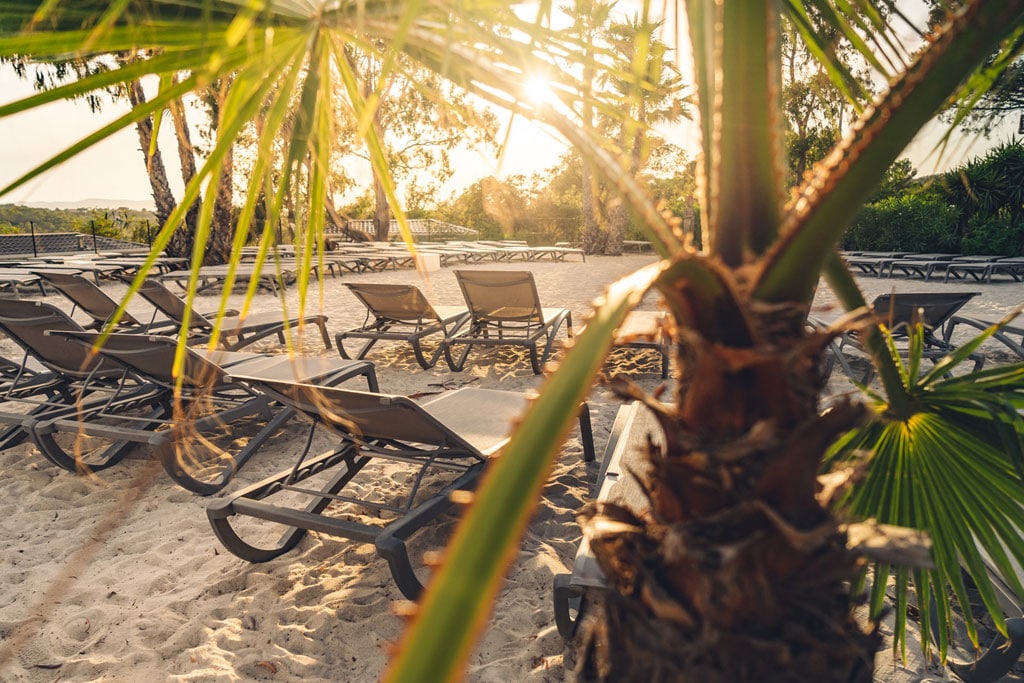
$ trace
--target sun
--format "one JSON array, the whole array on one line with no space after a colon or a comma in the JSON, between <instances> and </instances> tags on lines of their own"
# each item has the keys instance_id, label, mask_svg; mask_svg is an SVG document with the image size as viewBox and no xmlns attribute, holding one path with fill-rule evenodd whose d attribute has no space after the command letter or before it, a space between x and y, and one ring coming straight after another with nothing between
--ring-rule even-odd
<instances>
[{"instance_id":1,"label":"sun","mask_svg":"<svg viewBox=\"0 0 1024 683\"><path fill-rule=\"evenodd\" d=\"M526 81L524 87L524 96L527 101L537 106L550 105L554 104L557 100L555 92L550 81L546 78L538 76L533 76Z\"/></svg>"}]
</instances>

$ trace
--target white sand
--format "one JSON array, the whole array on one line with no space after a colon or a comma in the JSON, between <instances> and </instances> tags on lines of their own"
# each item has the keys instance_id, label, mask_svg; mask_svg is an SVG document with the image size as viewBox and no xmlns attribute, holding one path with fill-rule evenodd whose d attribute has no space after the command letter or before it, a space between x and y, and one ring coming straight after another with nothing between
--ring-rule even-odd
<instances>
[{"instance_id":1,"label":"white sand","mask_svg":"<svg viewBox=\"0 0 1024 683\"><path fill-rule=\"evenodd\" d=\"M0 539L0 659L0 681L239 681L357 681L378 679L404 624L390 607L402 597L372 546L310 533L295 550L266 564L250 564L227 552L214 537L203 510L209 501L175 486L140 446L122 463L91 480L57 469L28 444L0 453ZM599 464L584 465L578 436L574 433L559 460L496 604L494 615L469 664L468 681L563 680L562 641L555 630L551 605L551 577L570 568L580 534L573 517L587 497ZM475 350L463 373L451 373L442 362L430 371L421 370L404 345L386 345L372 351L382 391L399 394L435 392L463 384L511 390L537 389L541 383L522 353ZM542 302L570 308L577 328L606 284L652 260L652 256L632 255L561 263L505 264L490 267L534 270ZM1018 303L1019 285L944 285L903 280L863 280L869 297L895 286L898 291L965 289L984 292L966 311L991 318ZM362 321L363 312L342 281L415 282L413 271L392 271L325 280L322 300L332 334ZM228 494L289 465L302 440L299 422L254 456L227 489ZM597 388L590 397L595 441L600 457L619 403L605 391ZM462 299L449 267L418 283L434 304L458 304ZM929 675L916 658L904 669L882 652L878 680L925 681ZM656 360L647 357L635 369L634 380L649 390L660 384ZM442 544L453 523L448 519L424 535L423 548ZM301 345L305 353L325 353L313 333ZM259 309L270 309L277 301L265 293L258 298ZM386 486L393 472L381 469L373 483ZM140 300L129 308L144 316L149 308ZM618 357L619 368L637 364L634 357ZM252 350L274 351L274 344L265 341ZM124 291L120 285L105 284L114 296ZM210 308L216 299L204 296L201 308ZM827 306L830 294L823 289L818 301ZM240 307L241 297L232 295L231 306ZM295 306L294 290L285 299Z\"/></svg>"}]
</instances>

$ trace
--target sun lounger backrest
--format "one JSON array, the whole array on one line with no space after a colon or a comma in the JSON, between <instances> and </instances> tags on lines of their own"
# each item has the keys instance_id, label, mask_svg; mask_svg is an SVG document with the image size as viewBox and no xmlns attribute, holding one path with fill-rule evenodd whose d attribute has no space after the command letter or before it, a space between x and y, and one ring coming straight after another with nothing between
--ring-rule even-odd
<instances>
[{"instance_id":1,"label":"sun lounger backrest","mask_svg":"<svg viewBox=\"0 0 1024 683\"><path fill-rule=\"evenodd\" d=\"M875 313L892 329L904 327L919 319L926 329L938 329L943 324L972 298L981 294L977 292L928 292L926 293L910 293L884 294L877 297L872 304Z\"/></svg>"},{"instance_id":2,"label":"sun lounger backrest","mask_svg":"<svg viewBox=\"0 0 1024 683\"><path fill-rule=\"evenodd\" d=\"M91 375L105 377L121 375L121 368L97 356L91 356L88 349L75 344L70 344L60 337L46 334L50 330L84 331L82 327L61 310L45 302L8 299L0 299L0 329L16 343L51 369L75 379L85 379Z\"/></svg>"},{"instance_id":3,"label":"sun lounger backrest","mask_svg":"<svg viewBox=\"0 0 1024 683\"><path fill-rule=\"evenodd\" d=\"M79 308L86 312L90 317L99 322L104 322L111 319L119 305L91 281L79 275L55 272L40 271L37 275L63 294ZM122 325L140 325L139 321L125 311L118 322Z\"/></svg>"},{"instance_id":4,"label":"sun lounger backrest","mask_svg":"<svg viewBox=\"0 0 1024 683\"><path fill-rule=\"evenodd\" d=\"M391 284L345 283L352 293L376 316L398 321L417 322L425 319L436 320L438 316L426 298L417 287L410 285Z\"/></svg>"},{"instance_id":5,"label":"sun lounger backrest","mask_svg":"<svg viewBox=\"0 0 1024 683\"><path fill-rule=\"evenodd\" d=\"M474 317L497 321L532 321L543 322L543 313L532 272L525 271L471 270L463 271L458 269L455 273L467 305Z\"/></svg>"},{"instance_id":6,"label":"sun lounger backrest","mask_svg":"<svg viewBox=\"0 0 1024 683\"><path fill-rule=\"evenodd\" d=\"M401 441L437 447L452 455L480 455L474 447L433 417L419 405L407 397L296 383L281 383L260 381L260 385L281 397L285 403L300 412L319 420L325 425L341 433L356 435L365 442L381 439Z\"/></svg>"},{"instance_id":7,"label":"sun lounger backrest","mask_svg":"<svg viewBox=\"0 0 1024 683\"><path fill-rule=\"evenodd\" d=\"M172 338L156 335L120 334L108 334L101 344L102 352L147 379L167 387L175 386L176 380L172 372L178 341ZM218 366L186 346L183 376L183 385L192 388L203 388L224 385L225 372ZM84 332L73 335L90 347L101 339L101 333Z\"/></svg>"},{"instance_id":8,"label":"sun lounger backrest","mask_svg":"<svg viewBox=\"0 0 1024 683\"><path fill-rule=\"evenodd\" d=\"M180 324L182 323L189 308L186 302L155 280L147 279L140 286L138 292L143 297L162 313L169 318ZM192 308L190 316L190 328L212 329L214 323Z\"/></svg>"}]
</instances>

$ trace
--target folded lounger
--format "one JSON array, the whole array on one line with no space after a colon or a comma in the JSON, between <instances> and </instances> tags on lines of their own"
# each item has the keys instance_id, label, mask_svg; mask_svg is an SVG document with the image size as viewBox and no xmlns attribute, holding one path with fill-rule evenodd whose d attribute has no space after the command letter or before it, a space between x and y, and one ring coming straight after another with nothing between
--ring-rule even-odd
<instances>
[{"instance_id":1,"label":"folded lounger","mask_svg":"<svg viewBox=\"0 0 1024 683\"><path fill-rule=\"evenodd\" d=\"M231 552L250 562L270 561L293 548L308 530L374 544L378 552L388 563L398 587L405 597L416 599L423 587L412 565L406 543L410 536L453 506L452 491L473 488L489 457L505 445L514 420L524 411L530 397L526 394L476 388L465 388L443 393L421 404L406 397L297 384L270 383L238 375L239 380L249 381L313 421L312 429L322 427L338 440L336 447L320 456L309 456L309 443L293 467L208 506L207 513L216 535ZM401 492L374 490L358 495L368 484L365 479L349 487L366 466L380 462L403 463L411 470L410 476L389 476L389 482L406 482ZM246 516L284 526L284 534L270 545L244 539L235 526ZM588 408L584 403L579 418L585 460L593 461L594 453ZM356 521L351 515L368 510L375 514L372 520Z\"/></svg>"},{"instance_id":2,"label":"folded lounger","mask_svg":"<svg viewBox=\"0 0 1024 683\"><path fill-rule=\"evenodd\" d=\"M73 413L34 420L28 431L48 459L72 471L79 465L77 454L82 438L117 444L147 443L155 452L169 476L184 488L206 496L223 488L233 475L295 412L274 403L273 398L227 378L227 371L244 369L249 375L279 382L302 381L330 386L356 377L363 377L372 391L377 385L373 363L340 359L218 351L203 353L184 347L180 392L176 393L177 379L172 372L178 345L176 339L157 335L119 334L66 331L50 333L86 350L100 343L100 357L125 369L129 375L154 388L147 401L148 411L140 415L100 410L83 416ZM240 451L235 444L240 435L249 437Z\"/></svg>"}]
</instances>

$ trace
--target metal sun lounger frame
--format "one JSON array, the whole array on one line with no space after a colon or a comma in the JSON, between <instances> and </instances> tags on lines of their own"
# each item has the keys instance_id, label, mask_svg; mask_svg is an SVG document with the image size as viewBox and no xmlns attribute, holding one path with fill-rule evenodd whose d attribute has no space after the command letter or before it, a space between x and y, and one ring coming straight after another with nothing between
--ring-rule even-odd
<instances>
[{"instance_id":1,"label":"metal sun lounger frame","mask_svg":"<svg viewBox=\"0 0 1024 683\"><path fill-rule=\"evenodd\" d=\"M112 412L133 410L154 400L155 392L153 386L132 381L122 366L89 354L86 349L64 343L50 334L55 330L86 332L83 328L63 311L45 302L3 299L0 303L0 331L25 351L20 364L5 360L3 392L0 396L0 423L8 425L0 437L0 449L6 449L31 436L31 428L37 421L67 415L86 416L100 410ZM123 456L123 449L111 448L99 461L91 464L90 469L99 470L111 465ZM51 458L43 453L58 466L74 471L81 465L72 457ZM37 372L28 367L30 358L38 363L46 370ZM11 370L11 365L18 365L17 370Z\"/></svg>"},{"instance_id":2,"label":"metal sun lounger frame","mask_svg":"<svg viewBox=\"0 0 1024 683\"><path fill-rule=\"evenodd\" d=\"M143 443L152 448L168 475L180 486L204 496L220 491L259 448L295 414L290 408L275 407L271 398L227 377L228 371L244 371L255 377L282 382L303 381L329 386L362 376L371 390L377 390L377 381L373 363L338 359L217 351L207 355L185 347L181 393L176 395L176 379L171 372L179 342L166 336L114 333L102 338L101 333L66 331L51 333L89 350L102 339L101 357L114 363L152 389L146 400L151 409L148 415L137 416L100 410L81 415L74 413L34 420L28 431L45 456L61 466L76 465L74 456L66 452L55 437L61 432L108 439L124 445L115 461L103 463L106 467L119 460L130 444ZM183 449L203 447L203 441L216 432L231 429L242 419L260 416L264 423L239 451L208 465Z\"/></svg>"},{"instance_id":3,"label":"metal sun lounger frame","mask_svg":"<svg viewBox=\"0 0 1024 683\"><path fill-rule=\"evenodd\" d=\"M326 349L331 349L330 337L326 327L327 316L314 314L291 318L287 323L277 313L258 313L249 315L244 321L224 320L220 332L221 338L227 350L237 350L274 334L283 345L286 326L294 329L301 324L316 324ZM166 317L179 325L183 325L186 314L191 309L186 302L156 279L146 279L140 285L138 293ZM215 323L194 309L189 314L189 335L193 344L211 339ZM226 340L232 338L236 340L230 343Z\"/></svg>"},{"instance_id":4,"label":"metal sun lounger frame","mask_svg":"<svg viewBox=\"0 0 1024 683\"><path fill-rule=\"evenodd\" d=\"M938 336L946 322L972 298L980 295L980 292L926 292L922 293L898 293L894 295L884 294L876 297L871 306L880 322L885 324L897 339L906 337L908 327L918 320L919 311L924 334L923 345L924 357L935 363L953 350L954 346ZM874 366L868 362L867 370L861 375L853 370L846 355L847 348L864 354L864 348L853 333L845 333L830 345L832 359L839 365L847 376L863 384L867 383L873 378ZM986 358L978 352L969 356L974 362L974 370L980 370Z\"/></svg>"},{"instance_id":5,"label":"metal sun lounger frame","mask_svg":"<svg viewBox=\"0 0 1024 683\"><path fill-rule=\"evenodd\" d=\"M535 374L541 374L545 363L554 347L557 333L564 321L569 339L573 337L571 310L564 308L545 308L541 304L532 272L528 271L484 270L455 270L455 274L471 316L469 321L447 337L445 348L446 361L453 371L461 371L473 346L522 346L529 351L531 366ZM466 346L459 354L454 347L460 344Z\"/></svg>"},{"instance_id":6,"label":"metal sun lounger frame","mask_svg":"<svg viewBox=\"0 0 1024 683\"><path fill-rule=\"evenodd\" d=\"M411 564L406 540L453 506L452 492L474 488L488 458L506 444L512 424L529 402L530 395L469 387L445 393L421 404L406 397L303 385L280 385L256 381L263 390L312 420L309 441L293 467L212 504L206 510L216 536L235 555L252 562L270 561L295 547L308 530L374 544L379 555L387 561L398 588L408 599L416 599L424 587ZM377 461L404 463L415 471L401 505L341 493L366 466ZM242 539L229 520L237 514L285 526L285 531L274 547L257 547ZM396 516L394 520L380 524L367 524L324 514L332 504L348 504ZM340 440L334 449L317 456L308 455L313 432L319 425ZM594 453L588 406L582 405L579 420L585 461L593 461ZM270 496L288 493L310 497L304 506L280 506L266 501ZM443 472L449 474L437 492L423 492L428 473L438 476ZM306 485L305 481L322 473L328 481Z\"/></svg>"},{"instance_id":7,"label":"metal sun lounger frame","mask_svg":"<svg viewBox=\"0 0 1024 683\"><path fill-rule=\"evenodd\" d=\"M351 292L366 308L366 318L361 326L336 334L336 345L342 357L351 358L344 345L345 339L361 339L366 341L353 357L361 360L378 341L401 341L410 343L418 363L424 370L433 367L444 351L447 337L455 332L470 319L470 314L466 306L433 306L416 286L396 284L346 283ZM424 338L438 334L442 335L432 356L427 357L421 343Z\"/></svg>"}]
</instances>

